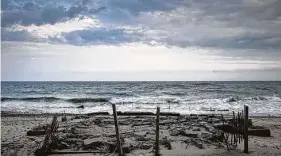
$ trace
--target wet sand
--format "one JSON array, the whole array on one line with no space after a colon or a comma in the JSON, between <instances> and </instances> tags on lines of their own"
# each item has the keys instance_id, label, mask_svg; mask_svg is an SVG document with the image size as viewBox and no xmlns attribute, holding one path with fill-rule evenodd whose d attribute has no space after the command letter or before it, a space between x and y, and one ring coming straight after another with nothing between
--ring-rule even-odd
<instances>
[{"instance_id":1,"label":"wet sand","mask_svg":"<svg viewBox=\"0 0 281 156\"><path fill-rule=\"evenodd\" d=\"M160 116L160 153L163 155L174 155L179 156L192 155L222 155L220 156L228 155L232 156L245 155L281 155L281 118L277 117L250 117L255 125L262 126L271 130L271 137L265 137L249 136L249 154L243 154L243 142L238 145L237 149L228 151L224 145L218 141L220 132L214 129L214 124L219 121L217 117L203 116L168 116L170 117ZM61 152L62 151L105 151L108 153L94 154L91 153L78 155L118 155L114 151L114 146L116 142L115 134L114 121L112 116L104 115L96 115L92 116L82 115L67 115L67 122L61 122L61 117L58 118L59 124L57 135L59 146L55 151ZM27 136L26 133L34 127L48 123L52 121L52 115L49 114L45 115L2 115L1 120L1 155L34 155L35 149L39 147L45 135L37 136ZM118 116L119 121L121 137L125 151L128 156L133 155L153 155L153 145L155 141L155 116ZM74 154L63 154L66 155L76 155Z\"/></svg>"}]
</instances>

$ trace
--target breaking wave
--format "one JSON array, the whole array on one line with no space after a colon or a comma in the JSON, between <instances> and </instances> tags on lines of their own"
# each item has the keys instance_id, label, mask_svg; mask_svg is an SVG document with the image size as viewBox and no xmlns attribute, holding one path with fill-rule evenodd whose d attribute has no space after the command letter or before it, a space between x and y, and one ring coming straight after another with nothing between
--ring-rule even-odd
<instances>
[{"instance_id":1,"label":"breaking wave","mask_svg":"<svg viewBox=\"0 0 281 156\"><path fill-rule=\"evenodd\" d=\"M97 102L109 102L110 99L108 98L74 98L66 100L67 102L76 103L82 103Z\"/></svg>"},{"instance_id":2,"label":"breaking wave","mask_svg":"<svg viewBox=\"0 0 281 156\"><path fill-rule=\"evenodd\" d=\"M280 100L281 98L277 97L262 97L264 96L250 97L243 98L236 96L238 97L231 97L226 100L226 102L232 103L231 102L246 101L264 101L278 99Z\"/></svg>"},{"instance_id":3,"label":"breaking wave","mask_svg":"<svg viewBox=\"0 0 281 156\"><path fill-rule=\"evenodd\" d=\"M60 101L64 101L72 103L81 103L98 102L107 102L111 99L105 98L77 98L65 99L54 97L32 97L16 98L6 97L2 97L1 100L1 102L14 101L20 101L37 102L51 102Z\"/></svg>"},{"instance_id":4,"label":"breaking wave","mask_svg":"<svg viewBox=\"0 0 281 156\"><path fill-rule=\"evenodd\" d=\"M52 97L30 97L18 98L2 97L1 100L1 102L10 101L23 101L38 102L40 101L51 102L60 100L60 98Z\"/></svg>"}]
</instances>

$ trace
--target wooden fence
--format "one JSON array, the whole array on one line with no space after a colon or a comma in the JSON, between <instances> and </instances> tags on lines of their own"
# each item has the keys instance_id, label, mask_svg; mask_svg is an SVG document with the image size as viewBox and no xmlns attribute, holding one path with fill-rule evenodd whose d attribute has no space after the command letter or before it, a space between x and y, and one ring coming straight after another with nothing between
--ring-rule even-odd
<instances>
[{"instance_id":1,"label":"wooden fence","mask_svg":"<svg viewBox=\"0 0 281 156\"><path fill-rule=\"evenodd\" d=\"M225 123L230 121L230 123L226 124L226 128L228 125L228 130L224 130L224 136L226 145L231 145L236 147L239 142L240 144L243 140L244 142L244 152L248 154L248 116L249 110L248 106L244 106L244 111L238 112L237 113L233 112L231 120L225 120L223 115L221 115L222 121L224 126ZM57 115L55 115L51 123L46 132L46 135L43 144L39 150L38 148L36 155L43 155L49 152L49 147L53 139L55 133L58 127ZM119 155L120 156L124 156L124 154L122 148L122 143L120 137L118 119L118 115L115 104L112 104L113 114L115 126L116 135L117 143L117 148ZM156 140L154 146L154 152L155 156L159 156L160 154L159 143L159 137L160 139L159 133L160 129L159 128L159 124L160 120L159 116L161 115L160 108L161 107L157 107L156 116Z\"/></svg>"}]
</instances>

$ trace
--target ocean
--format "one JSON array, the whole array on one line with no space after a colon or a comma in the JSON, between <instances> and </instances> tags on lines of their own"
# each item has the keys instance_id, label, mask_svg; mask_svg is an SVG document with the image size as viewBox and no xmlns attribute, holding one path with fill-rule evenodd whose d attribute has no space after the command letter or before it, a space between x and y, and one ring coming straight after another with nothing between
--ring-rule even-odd
<instances>
[{"instance_id":1,"label":"ocean","mask_svg":"<svg viewBox=\"0 0 281 156\"><path fill-rule=\"evenodd\" d=\"M112 112L111 105L112 103L117 105L117 110L122 111L150 111L155 112L158 105L163 112L178 112L183 114L200 113L212 113L217 114L228 113L243 109L243 105L248 105L250 110L250 115L281 115L281 81L278 82L1 82L1 111L11 111L17 113L87 113L101 111L105 111ZM76 108L82 104L85 108Z\"/></svg>"}]
</instances>

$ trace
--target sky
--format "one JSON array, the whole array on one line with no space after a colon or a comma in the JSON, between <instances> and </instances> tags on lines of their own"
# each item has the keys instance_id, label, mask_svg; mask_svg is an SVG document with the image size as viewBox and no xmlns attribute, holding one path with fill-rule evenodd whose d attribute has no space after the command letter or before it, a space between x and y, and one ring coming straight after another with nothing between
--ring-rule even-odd
<instances>
[{"instance_id":1,"label":"sky","mask_svg":"<svg viewBox=\"0 0 281 156\"><path fill-rule=\"evenodd\" d=\"M281 0L275 0L133 0L24 0L1 0L1 81L8 81L143 81L169 81L191 81L272 80L281 80Z\"/></svg>"}]
</instances>

